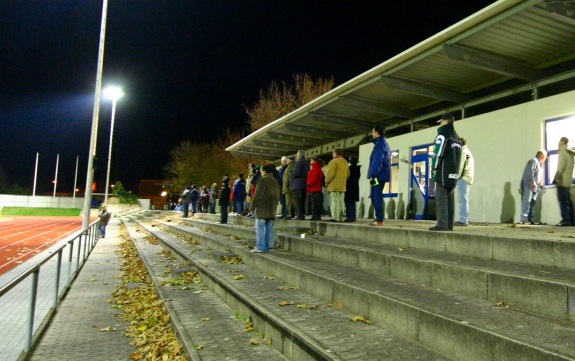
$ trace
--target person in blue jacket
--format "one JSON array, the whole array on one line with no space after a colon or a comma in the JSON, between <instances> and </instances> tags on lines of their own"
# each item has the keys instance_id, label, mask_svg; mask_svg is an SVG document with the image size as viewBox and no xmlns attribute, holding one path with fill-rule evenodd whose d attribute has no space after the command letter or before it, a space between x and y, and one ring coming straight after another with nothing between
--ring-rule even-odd
<instances>
[{"instance_id":1,"label":"person in blue jacket","mask_svg":"<svg viewBox=\"0 0 575 361\"><path fill-rule=\"evenodd\" d=\"M373 128L372 132L374 147L371 154L367 177L370 179L371 189L371 198L376 217L374 221L370 224L373 226L384 226L384 205L382 193L386 182L389 182L391 177L391 153L390 148L386 140L384 127L377 123Z\"/></svg>"}]
</instances>

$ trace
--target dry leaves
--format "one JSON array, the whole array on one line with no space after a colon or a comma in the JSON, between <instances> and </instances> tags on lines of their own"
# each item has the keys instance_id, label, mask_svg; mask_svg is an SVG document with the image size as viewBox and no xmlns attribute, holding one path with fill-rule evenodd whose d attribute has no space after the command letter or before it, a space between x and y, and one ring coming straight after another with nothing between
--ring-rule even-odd
<instances>
[{"instance_id":1,"label":"dry leaves","mask_svg":"<svg viewBox=\"0 0 575 361\"><path fill-rule=\"evenodd\" d=\"M295 303L292 301L290 302L286 301L282 301L278 303L279 306L283 306L292 305Z\"/></svg>"},{"instance_id":2,"label":"dry leaves","mask_svg":"<svg viewBox=\"0 0 575 361\"><path fill-rule=\"evenodd\" d=\"M356 322L363 322L369 325L373 325L374 323L374 322L368 319L363 316L355 316L350 318L349 317L349 321Z\"/></svg>"},{"instance_id":3,"label":"dry leaves","mask_svg":"<svg viewBox=\"0 0 575 361\"><path fill-rule=\"evenodd\" d=\"M246 279L250 277L249 276L243 275L236 275L238 276L233 276L233 279L236 280Z\"/></svg>"}]
</instances>

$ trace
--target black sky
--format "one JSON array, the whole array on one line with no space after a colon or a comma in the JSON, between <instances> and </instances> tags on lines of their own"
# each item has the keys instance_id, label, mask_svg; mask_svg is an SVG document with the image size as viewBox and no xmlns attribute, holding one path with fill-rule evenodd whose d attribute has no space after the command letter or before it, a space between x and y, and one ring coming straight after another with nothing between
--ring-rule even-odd
<instances>
[{"instance_id":1,"label":"black sky","mask_svg":"<svg viewBox=\"0 0 575 361\"><path fill-rule=\"evenodd\" d=\"M432 1L269 1L109 0L104 67L103 85L121 85L126 95L118 101L114 134L111 182L120 180L130 189L134 189L140 179L163 179L163 167L169 160L169 151L183 140L201 142L216 139L225 127L241 130L248 122L242 104L251 106L258 98L259 91L268 87L272 80L289 81L294 73L306 73L315 78L334 76L337 86L381 63L493 3L483 0L469 1L444 0ZM102 1L5 0L0 3L0 163L12 182L32 188L36 153L40 153L37 193L52 192L56 155L60 154L58 191L72 192L76 155L80 157L78 187L84 189L92 118ZM105 182L111 114L111 101L102 100L100 115L95 179L101 190Z\"/></svg>"}]
</instances>

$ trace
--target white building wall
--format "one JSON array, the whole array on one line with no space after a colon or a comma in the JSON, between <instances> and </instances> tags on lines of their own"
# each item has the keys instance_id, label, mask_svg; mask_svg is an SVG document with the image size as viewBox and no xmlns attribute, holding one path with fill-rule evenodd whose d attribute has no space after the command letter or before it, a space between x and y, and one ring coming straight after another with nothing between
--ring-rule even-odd
<instances>
[{"instance_id":1,"label":"white building wall","mask_svg":"<svg viewBox=\"0 0 575 361\"><path fill-rule=\"evenodd\" d=\"M470 222L485 222L496 223L505 222L512 218L515 223L519 221L521 202L519 190L522 173L526 163L540 149L544 147L544 124L545 120L575 113L575 90L562 94L472 117L455 122L455 128L460 137L464 137L475 159L475 178L469 194ZM432 143L437 133L437 126L387 139L392 151L399 150L399 157L410 161L410 147ZM537 210L541 220L550 224L558 223L561 219L555 187L551 186L541 190ZM389 214L389 202L395 202L395 209L405 209L409 208L410 180L410 164L399 162L399 196L393 199L386 198L386 218L405 218L397 214ZM371 203L369 197L370 186L366 178L369 159L373 144L360 145L359 159L362 166L362 181L360 181L360 196L363 203L358 208L364 212L359 217L371 217L372 212L368 214ZM459 212L456 204L456 221Z\"/></svg>"}]
</instances>

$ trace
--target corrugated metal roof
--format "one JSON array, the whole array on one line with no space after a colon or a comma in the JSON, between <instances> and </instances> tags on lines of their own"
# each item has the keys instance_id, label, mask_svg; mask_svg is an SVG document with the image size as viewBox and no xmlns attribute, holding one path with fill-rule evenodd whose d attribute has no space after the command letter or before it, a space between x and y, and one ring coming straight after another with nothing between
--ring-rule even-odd
<instances>
[{"instance_id":1,"label":"corrugated metal roof","mask_svg":"<svg viewBox=\"0 0 575 361\"><path fill-rule=\"evenodd\" d=\"M409 120L430 113L430 107L462 105L485 95L484 89L502 83L497 91L505 90L505 82L511 79L520 79L524 85L553 76L567 69L551 66L575 59L575 1L501 0L391 59L347 82L289 114L267 125L226 149L236 156L272 159L294 153L296 149L314 149L314 155L337 143L356 147L362 134L366 135L377 122L387 127L402 123L409 124ZM509 87L518 85L512 82Z\"/></svg>"}]
</instances>

